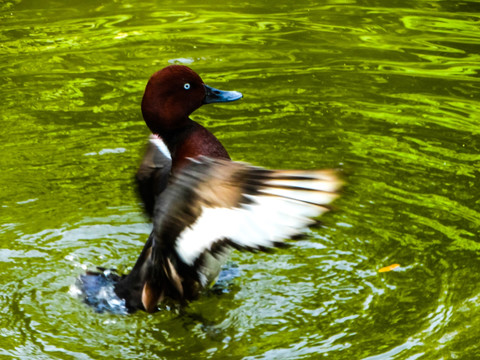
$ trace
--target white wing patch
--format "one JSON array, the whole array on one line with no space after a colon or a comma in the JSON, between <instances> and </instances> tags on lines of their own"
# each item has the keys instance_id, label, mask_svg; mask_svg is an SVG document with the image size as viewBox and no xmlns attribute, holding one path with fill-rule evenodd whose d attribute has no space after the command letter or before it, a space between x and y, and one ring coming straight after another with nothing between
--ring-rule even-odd
<instances>
[{"instance_id":1,"label":"white wing patch","mask_svg":"<svg viewBox=\"0 0 480 360\"><path fill-rule=\"evenodd\" d=\"M215 242L228 239L238 247L250 249L258 249L264 247L271 247L285 239L303 232L311 222L310 218L319 216L329 209L316 204L327 204L339 195L332 193L274 188L268 187L261 190L267 195L246 196L253 200L251 204L244 204L236 208L215 208L203 207L202 212L196 222L184 230L177 239L176 250L181 259L188 265L193 265L196 259L206 251L210 250Z\"/></svg>"}]
</instances>

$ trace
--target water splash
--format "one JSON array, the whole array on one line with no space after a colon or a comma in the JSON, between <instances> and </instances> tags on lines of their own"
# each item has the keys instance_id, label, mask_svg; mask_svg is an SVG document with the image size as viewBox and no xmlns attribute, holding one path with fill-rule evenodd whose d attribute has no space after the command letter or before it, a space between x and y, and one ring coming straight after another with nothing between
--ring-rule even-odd
<instances>
[{"instance_id":1,"label":"water splash","mask_svg":"<svg viewBox=\"0 0 480 360\"><path fill-rule=\"evenodd\" d=\"M86 303L94 308L96 312L101 313L107 312L110 313L124 315L128 313L124 299L119 298L114 291L114 284L121 278L110 270L104 270L101 272L87 272L87 274L80 276L75 285L70 286L69 294L75 295L83 299Z\"/></svg>"}]
</instances>

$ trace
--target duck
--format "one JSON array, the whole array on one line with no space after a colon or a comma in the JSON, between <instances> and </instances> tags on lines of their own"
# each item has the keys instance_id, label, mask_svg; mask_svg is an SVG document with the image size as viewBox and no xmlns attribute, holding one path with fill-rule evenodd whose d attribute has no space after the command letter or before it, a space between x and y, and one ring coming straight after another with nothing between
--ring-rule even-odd
<instances>
[{"instance_id":1,"label":"duck","mask_svg":"<svg viewBox=\"0 0 480 360\"><path fill-rule=\"evenodd\" d=\"M205 85L199 76L187 66L174 65L163 69L153 75L147 84L142 102L143 117L151 131L145 155L136 176L140 194L146 210L152 218L153 228L131 271L125 275L119 275L114 271L99 268L80 276L79 286L87 303L97 307L104 300L100 294L109 293L107 303L121 306L127 314L140 310L150 313L158 311L161 304L171 302L184 306L197 299L214 284L230 252L234 250L257 252L287 245L286 241L304 233L323 214L331 209L331 204L339 195L343 182L337 170L272 170L232 160L220 141L209 131L189 118L190 114L204 104L235 101L243 96L239 92L218 90ZM102 305L101 309L112 310L114 306Z\"/></svg>"}]
</instances>

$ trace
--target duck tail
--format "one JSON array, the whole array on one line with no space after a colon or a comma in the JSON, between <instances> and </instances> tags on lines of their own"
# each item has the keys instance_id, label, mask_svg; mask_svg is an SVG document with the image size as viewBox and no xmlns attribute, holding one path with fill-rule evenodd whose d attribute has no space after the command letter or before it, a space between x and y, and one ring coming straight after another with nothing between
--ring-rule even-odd
<instances>
[{"instance_id":1,"label":"duck tail","mask_svg":"<svg viewBox=\"0 0 480 360\"><path fill-rule=\"evenodd\" d=\"M115 293L121 298L126 300L126 307L132 312L138 309L144 309L148 312L155 312L157 308L157 304L167 297L182 301L184 292L182 283L182 279L176 270L175 263L167 253L163 252L158 249L158 243L155 239L155 235L152 233L146 243L135 265L130 273L115 284Z\"/></svg>"},{"instance_id":2,"label":"duck tail","mask_svg":"<svg viewBox=\"0 0 480 360\"><path fill-rule=\"evenodd\" d=\"M143 306L147 312L155 312L157 308L158 303L162 302L166 296L182 301L184 297L184 291L182 281L182 279L174 266L170 257L161 256L157 258L153 252L152 252L147 260L145 268L145 280L142 291L141 300Z\"/></svg>"}]
</instances>

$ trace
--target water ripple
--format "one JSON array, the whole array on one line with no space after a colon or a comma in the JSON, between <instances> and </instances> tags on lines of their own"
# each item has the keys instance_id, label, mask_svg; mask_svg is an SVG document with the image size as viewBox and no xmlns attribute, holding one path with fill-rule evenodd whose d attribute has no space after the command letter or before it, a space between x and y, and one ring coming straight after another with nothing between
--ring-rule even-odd
<instances>
[{"instance_id":1,"label":"water ripple","mask_svg":"<svg viewBox=\"0 0 480 360\"><path fill-rule=\"evenodd\" d=\"M322 354L330 359L473 358L478 352L478 230L480 226L477 191L480 165L479 110L478 2L472 1L326 1L320 4L308 0L297 2L226 2L222 7L182 1L134 2L127 0L79 3L74 6L49 0L29 1L10 0L0 4L0 85L2 124L0 157L1 275L0 298L1 356L25 358L133 358L139 355L149 358L312 358ZM141 118L140 101L149 74L170 63L188 63L212 86L241 91L245 96L241 102L205 106L191 116L218 135L234 158L276 168L343 168L348 184L334 211L324 218L324 227L310 231L306 239L271 254L233 253L233 265L241 275L232 278L227 291L211 291L182 311L167 309L152 316L142 313L125 316L97 314L68 292L77 277L87 269L100 265L129 271L150 229L133 190L133 178L148 131ZM379 268L400 263L397 271L378 273Z\"/></svg>"}]
</instances>

